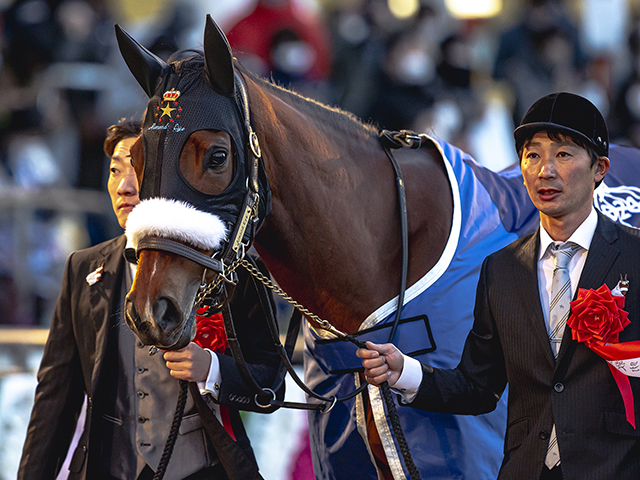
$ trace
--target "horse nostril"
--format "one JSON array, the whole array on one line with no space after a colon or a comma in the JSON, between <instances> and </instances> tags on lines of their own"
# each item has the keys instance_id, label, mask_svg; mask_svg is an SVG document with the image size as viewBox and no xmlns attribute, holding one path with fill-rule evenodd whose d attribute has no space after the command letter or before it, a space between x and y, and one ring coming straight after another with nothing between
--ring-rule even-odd
<instances>
[{"instance_id":1,"label":"horse nostril","mask_svg":"<svg viewBox=\"0 0 640 480\"><path fill-rule=\"evenodd\" d=\"M133 299L128 296L125 301L125 319L130 326L135 324L137 319L139 318L136 310Z\"/></svg>"},{"instance_id":2,"label":"horse nostril","mask_svg":"<svg viewBox=\"0 0 640 480\"><path fill-rule=\"evenodd\" d=\"M170 328L180 324L181 320L181 314L173 301L165 297L161 297L156 303L154 307L154 319L157 325L164 329Z\"/></svg>"}]
</instances>

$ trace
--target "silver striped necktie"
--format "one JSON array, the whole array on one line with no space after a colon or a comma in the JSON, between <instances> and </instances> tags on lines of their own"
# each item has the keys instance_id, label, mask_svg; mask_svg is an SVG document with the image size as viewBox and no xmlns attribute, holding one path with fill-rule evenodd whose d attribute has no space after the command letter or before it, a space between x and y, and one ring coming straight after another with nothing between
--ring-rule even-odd
<instances>
[{"instance_id":1,"label":"silver striped necktie","mask_svg":"<svg viewBox=\"0 0 640 480\"><path fill-rule=\"evenodd\" d=\"M550 295L549 318L549 339L555 358L558 354L567 321L570 313L570 303L572 298L571 289L571 282L568 267L570 260L582 248L574 242L567 242L559 245L553 244L549 245L549 252L554 260L554 267ZM555 423L552 430L545 460L546 466L550 469L560 464L559 448L557 442Z\"/></svg>"}]
</instances>

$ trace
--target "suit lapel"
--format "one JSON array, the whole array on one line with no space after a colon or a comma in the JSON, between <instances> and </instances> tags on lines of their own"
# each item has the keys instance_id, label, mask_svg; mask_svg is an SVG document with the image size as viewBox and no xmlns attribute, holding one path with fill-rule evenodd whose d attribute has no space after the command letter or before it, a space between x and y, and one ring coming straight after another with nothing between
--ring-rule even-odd
<instances>
[{"instance_id":1,"label":"suit lapel","mask_svg":"<svg viewBox=\"0 0 640 480\"><path fill-rule=\"evenodd\" d=\"M91 264L92 272L102 265L103 271L101 279L89 287L89 296L91 317L96 333L96 348L92 390L96 387L105 352L108 332L117 320L117 312L119 307L120 295L116 294L119 290L122 280L122 270L124 265L123 252L126 241L124 234L113 242L109 242Z\"/></svg>"},{"instance_id":2,"label":"suit lapel","mask_svg":"<svg viewBox=\"0 0 640 480\"><path fill-rule=\"evenodd\" d=\"M598 222L580 279L579 284L579 288L598 288L603 284L606 276L620 252L613 244L618 238L617 226L601 214L599 214Z\"/></svg>"},{"instance_id":3,"label":"suit lapel","mask_svg":"<svg viewBox=\"0 0 640 480\"><path fill-rule=\"evenodd\" d=\"M540 299L538 276L538 267L537 269L539 246L539 231L525 240L522 246L518 251L520 267L515 271L514 277L522 287L518 293L521 298L527 320L541 349L545 352L545 356L552 367L556 363L551 348L549 341ZM520 268L524 266L524 275Z\"/></svg>"}]
</instances>

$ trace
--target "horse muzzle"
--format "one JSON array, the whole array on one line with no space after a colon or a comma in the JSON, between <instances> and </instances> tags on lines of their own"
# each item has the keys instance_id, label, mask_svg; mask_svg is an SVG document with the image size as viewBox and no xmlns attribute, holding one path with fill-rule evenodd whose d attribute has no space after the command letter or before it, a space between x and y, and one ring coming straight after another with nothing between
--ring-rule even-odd
<instances>
[{"instance_id":1,"label":"horse muzzle","mask_svg":"<svg viewBox=\"0 0 640 480\"><path fill-rule=\"evenodd\" d=\"M191 312L186 319L174 300L167 297L159 297L151 306L148 302L140 310L136 305L136 297L134 292L130 292L126 297L124 310L126 323L143 344L155 346L162 350L176 350L186 347L194 337L196 324L195 317L195 310Z\"/></svg>"}]
</instances>

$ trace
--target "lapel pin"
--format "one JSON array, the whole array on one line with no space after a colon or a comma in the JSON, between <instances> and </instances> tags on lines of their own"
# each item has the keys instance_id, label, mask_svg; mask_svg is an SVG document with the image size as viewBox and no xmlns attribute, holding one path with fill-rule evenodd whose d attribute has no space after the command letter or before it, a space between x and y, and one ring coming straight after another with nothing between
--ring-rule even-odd
<instances>
[{"instance_id":1,"label":"lapel pin","mask_svg":"<svg viewBox=\"0 0 640 480\"><path fill-rule=\"evenodd\" d=\"M86 276L86 280L87 282L90 286L95 284L96 283L101 280L103 271L104 269L104 264L101 264L97 269Z\"/></svg>"},{"instance_id":2,"label":"lapel pin","mask_svg":"<svg viewBox=\"0 0 640 480\"><path fill-rule=\"evenodd\" d=\"M626 273L623 278L622 274L621 273L620 278L620 279L618 283L611 292L612 295L623 296L627 294L629 287L629 281Z\"/></svg>"}]
</instances>

